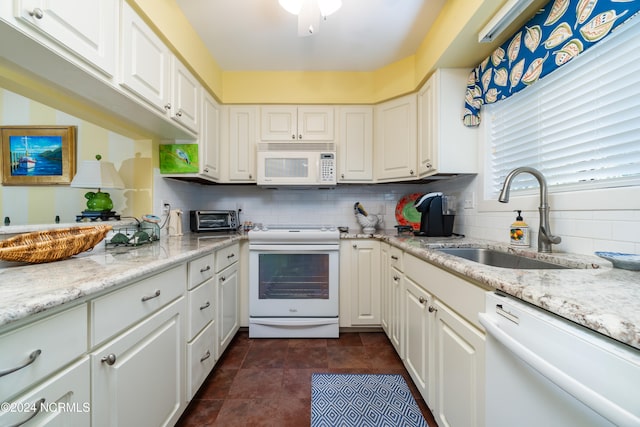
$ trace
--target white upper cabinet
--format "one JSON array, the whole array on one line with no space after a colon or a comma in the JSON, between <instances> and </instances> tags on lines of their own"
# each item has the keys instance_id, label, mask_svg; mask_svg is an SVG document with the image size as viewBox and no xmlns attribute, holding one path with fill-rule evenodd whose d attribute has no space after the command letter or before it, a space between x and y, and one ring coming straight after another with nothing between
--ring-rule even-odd
<instances>
[{"instance_id":1,"label":"white upper cabinet","mask_svg":"<svg viewBox=\"0 0 640 427\"><path fill-rule=\"evenodd\" d=\"M201 86L197 79L191 73L182 62L181 63L174 55L172 58L172 97L171 105L169 110L171 117L193 131L198 132L199 125L200 101L200 92Z\"/></svg>"},{"instance_id":2,"label":"white upper cabinet","mask_svg":"<svg viewBox=\"0 0 640 427\"><path fill-rule=\"evenodd\" d=\"M201 155L203 159L201 170L201 174L216 181L220 179L220 122L221 108L209 93L202 89L202 114L201 127L199 137L199 143L201 147Z\"/></svg>"},{"instance_id":3,"label":"white upper cabinet","mask_svg":"<svg viewBox=\"0 0 640 427\"><path fill-rule=\"evenodd\" d=\"M171 99L170 95L171 85L170 77L171 67L171 53L162 41L147 25L127 3L123 2L122 16L121 71L119 84L134 93L159 111L165 113L170 107Z\"/></svg>"},{"instance_id":4,"label":"white upper cabinet","mask_svg":"<svg viewBox=\"0 0 640 427\"><path fill-rule=\"evenodd\" d=\"M257 124L259 107L248 105L246 106L236 105L225 107L226 118L225 119L226 135L222 139L226 141L222 148L224 153L222 156L226 161L226 167L228 168L223 175L230 182L239 182L256 183L256 165L255 161L256 153L256 144L259 138L258 123Z\"/></svg>"},{"instance_id":5,"label":"white upper cabinet","mask_svg":"<svg viewBox=\"0 0 640 427\"><path fill-rule=\"evenodd\" d=\"M333 141L335 137L334 124L334 108L329 106L263 106L261 109L261 140L266 141Z\"/></svg>"},{"instance_id":6,"label":"white upper cabinet","mask_svg":"<svg viewBox=\"0 0 640 427\"><path fill-rule=\"evenodd\" d=\"M34 28L65 49L69 53L79 57L89 64L109 77L114 77L116 69L116 63L118 20L118 0L86 0L82 1L66 0L19 0L14 2L14 15L18 22L26 23L29 28Z\"/></svg>"},{"instance_id":7,"label":"white upper cabinet","mask_svg":"<svg viewBox=\"0 0 640 427\"><path fill-rule=\"evenodd\" d=\"M418 146L419 172L420 178L438 173L477 173L478 152L477 129L464 126L462 122L463 96L470 70L464 69L439 69L429 79L418 92Z\"/></svg>"},{"instance_id":8,"label":"white upper cabinet","mask_svg":"<svg viewBox=\"0 0 640 427\"><path fill-rule=\"evenodd\" d=\"M375 111L375 131L374 138L375 150L375 177L381 181L387 181L413 179L417 178L417 127L416 123L417 117L416 94L411 94L377 105Z\"/></svg>"},{"instance_id":9,"label":"white upper cabinet","mask_svg":"<svg viewBox=\"0 0 640 427\"><path fill-rule=\"evenodd\" d=\"M373 180L373 106L345 106L338 108L338 136L337 153L339 169L338 178L339 182L369 182Z\"/></svg>"}]
</instances>

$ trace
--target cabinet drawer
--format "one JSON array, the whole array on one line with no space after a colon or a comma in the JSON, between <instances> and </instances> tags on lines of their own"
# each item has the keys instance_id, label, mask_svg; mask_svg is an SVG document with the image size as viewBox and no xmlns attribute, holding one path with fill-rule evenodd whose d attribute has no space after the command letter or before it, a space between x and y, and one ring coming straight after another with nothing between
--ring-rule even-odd
<instances>
[{"instance_id":1,"label":"cabinet drawer","mask_svg":"<svg viewBox=\"0 0 640 427\"><path fill-rule=\"evenodd\" d=\"M208 254L208 255L198 258L189 262L188 267L188 273L189 277L188 282L188 289L192 289L214 276L214 254Z\"/></svg>"},{"instance_id":2,"label":"cabinet drawer","mask_svg":"<svg viewBox=\"0 0 640 427\"><path fill-rule=\"evenodd\" d=\"M0 425L4 426L13 425L21 425L34 414L34 409L39 401L44 400L43 405L38 413L24 426L47 425L57 425L73 427L81 427L90 425L90 371L89 358L86 357L56 375L40 384L11 402L17 410L4 412L0 412ZM56 410L63 403L68 410Z\"/></svg>"},{"instance_id":3,"label":"cabinet drawer","mask_svg":"<svg viewBox=\"0 0 640 427\"><path fill-rule=\"evenodd\" d=\"M187 361L188 365L187 380L187 400L191 400L195 394L215 365L216 359L216 338L215 334L217 326L215 322L211 322L196 338L192 343L187 344Z\"/></svg>"},{"instance_id":4,"label":"cabinet drawer","mask_svg":"<svg viewBox=\"0 0 640 427\"><path fill-rule=\"evenodd\" d=\"M215 299L214 280L210 280L189 292L188 303L188 326L187 341L191 340L197 334L215 317L216 308Z\"/></svg>"},{"instance_id":5,"label":"cabinet drawer","mask_svg":"<svg viewBox=\"0 0 640 427\"><path fill-rule=\"evenodd\" d=\"M215 256L216 260L215 266L216 264L215 272L219 272L234 263L238 261L239 257L239 246L237 243L230 246L221 249L217 251Z\"/></svg>"},{"instance_id":6,"label":"cabinet drawer","mask_svg":"<svg viewBox=\"0 0 640 427\"><path fill-rule=\"evenodd\" d=\"M186 287L186 265L181 265L170 270L142 280L125 288L96 299L91 302L92 319L91 324L91 340L92 346L98 344L141 319L151 314L185 293Z\"/></svg>"},{"instance_id":7,"label":"cabinet drawer","mask_svg":"<svg viewBox=\"0 0 640 427\"><path fill-rule=\"evenodd\" d=\"M0 377L0 402L5 401L10 397L45 377L87 351L87 305L83 305L73 308L31 324L4 334L0 336L0 372L15 369L25 365L22 369L18 369ZM32 363L28 364L31 353L41 350L39 354Z\"/></svg>"},{"instance_id":8,"label":"cabinet drawer","mask_svg":"<svg viewBox=\"0 0 640 427\"><path fill-rule=\"evenodd\" d=\"M403 261L403 252L401 249L392 246L390 249L390 265L400 272L404 272Z\"/></svg>"}]
</instances>

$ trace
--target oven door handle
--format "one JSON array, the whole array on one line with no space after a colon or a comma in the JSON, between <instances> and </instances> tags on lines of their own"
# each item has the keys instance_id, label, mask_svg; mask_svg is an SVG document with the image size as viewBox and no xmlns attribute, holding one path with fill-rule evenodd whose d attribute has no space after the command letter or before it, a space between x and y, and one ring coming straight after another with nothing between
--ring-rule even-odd
<instances>
[{"instance_id":1,"label":"oven door handle","mask_svg":"<svg viewBox=\"0 0 640 427\"><path fill-rule=\"evenodd\" d=\"M276 245L270 244L250 244L249 249L251 251L258 251L281 252L302 251L306 252L313 251L320 251L324 252L331 251L339 251L339 244L280 244Z\"/></svg>"},{"instance_id":2,"label":"oven door handle","mask_svg":"<svg viewBox=\"0 0 640 427\"><path fill-rule=\"evenodd\" d=\"M279 318L255 318L251 317L250 323L257 324L272 326L302 327L313 326L319 326L323 325L336 323L338 317L328 318L306 318L302 319L290 318L285 319Z\"/></svg>"}]
</instances>

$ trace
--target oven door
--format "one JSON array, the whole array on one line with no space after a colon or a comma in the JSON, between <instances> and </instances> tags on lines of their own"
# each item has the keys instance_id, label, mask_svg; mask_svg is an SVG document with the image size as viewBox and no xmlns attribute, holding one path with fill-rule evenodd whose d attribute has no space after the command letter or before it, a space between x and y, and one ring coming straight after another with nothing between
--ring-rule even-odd
<instances>
[{"instance_id":1,"label":"oven door","mask_svg":"<svg viewBox=\"0 0 640 427\"><path fill-rule=\"evenodd\" d=\"M251 317L272 317L276 318L297 317L337 317L339 308L339 245L250 245L250 304L249 309Z\"/></svg>"}]
</instances>

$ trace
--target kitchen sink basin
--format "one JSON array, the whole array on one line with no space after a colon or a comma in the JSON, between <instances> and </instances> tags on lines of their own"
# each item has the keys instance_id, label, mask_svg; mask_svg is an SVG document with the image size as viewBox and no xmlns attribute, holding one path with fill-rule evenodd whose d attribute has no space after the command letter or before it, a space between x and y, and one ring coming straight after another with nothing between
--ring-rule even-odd
<instances>
[{"instance_id":1,"label":"kitchen sink basin","mask_svg":"<svg viewBox=\"0 0 640 427\"><path fill-rule=\"evenodd\" d=\"M567 269L571 267L563 266L548 262L486 248L439 248L438 251L463 258L469 260L485 265L513 269Z\"/></svg>"}]
</instances>

